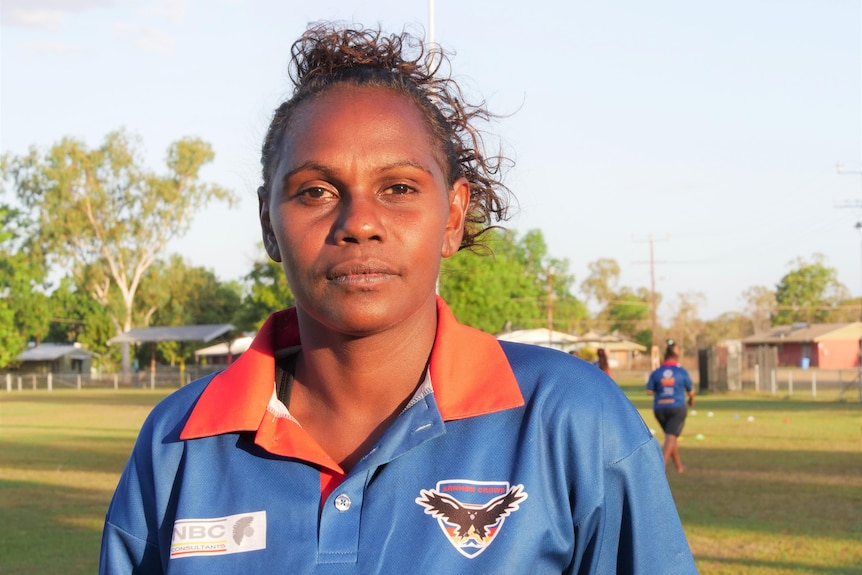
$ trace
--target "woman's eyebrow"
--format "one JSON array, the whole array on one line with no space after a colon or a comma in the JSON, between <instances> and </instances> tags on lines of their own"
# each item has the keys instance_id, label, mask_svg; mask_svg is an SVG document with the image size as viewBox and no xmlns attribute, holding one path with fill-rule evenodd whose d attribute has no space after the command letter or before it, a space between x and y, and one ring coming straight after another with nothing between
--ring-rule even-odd
<instances>
[{"instance_id":1,"label":"woman's eyebrow","mask_svg":"<svg viewBox=\"0 0 862 575\"><path fill-rule=\"evenodd\" d=\"M286 172L285 173L282 178L282 184L286 183L288 179L297 173L304 171L311 171L319 173L326 176L330 176L335 173L335 170L329 166L313 161L308 161L294 167Z\"/></svg>"},{"instance_id":2,"label":"woman's eyebrow","mask_svg":"<svg viewBox=\"0 0 862 575\"><path fill-rule=\"evenodd\" d=\"M331 166L310 160L294 167L286 172L282 178L282 185L285 185L288 179L299 172L310 171L318 173L325 177L335 177L338 170ZM427 174L433 176L433 172L424 164L418 161L410 159L401 159L383 164L373 170L380 175L389 171L404 168L409 168L421 170Z\"/></svg>"},{"instance_id":3,"label":"woman's eyebrow","mask_svg":"<svg viewBox=\"0 0 862 575\"><path fill-rule=\"evenodd\" d=\"M379 173L406 167L417 169L427 173L428 175L433 175L432 171L424 164L418 161L407 159L398 160L379 166L375 171Z\"/></svg>"}]
</instances>

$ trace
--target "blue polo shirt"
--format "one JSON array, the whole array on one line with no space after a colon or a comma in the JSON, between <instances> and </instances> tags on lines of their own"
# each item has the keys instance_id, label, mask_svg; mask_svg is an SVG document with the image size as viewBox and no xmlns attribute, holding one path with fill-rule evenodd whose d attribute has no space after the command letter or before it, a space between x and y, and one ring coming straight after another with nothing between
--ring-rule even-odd
<instances>
[{"instance_id":1,"label":"blue polo shirt","mask_svg":"<svg viewBox=\"0 0 862 575\"><path fill-rule=\"evenodd\" d=\"M100 573L238 574L276 572L296 574L494 573L543 574L580 573L693 574L697 572L667 484L660 448L621 389L581 360L554 350L505 342L457 323L446 305L438 300L438 331L425 380L408 406L362 459L346 474L303 429L274 394L275 351L301 345L294 309L275 313L261 329L249 350L223 372L190 384L164 399L147 418L108 510L103 535Z\"/></svg>"},{"instance_id":2,"label":"blue polo shirt","mask_svg":"<svg viewBox=\"0 0 862 575\"><path fill-rule=\"evenodd\" d=\"M650 376L647 383L647 389L654 393L653 408L655 410L673 407L686 407L686 394L693 389L693 384L689 373L675 361L668 361L661 364Z\"/></svg>"}]
</instances>

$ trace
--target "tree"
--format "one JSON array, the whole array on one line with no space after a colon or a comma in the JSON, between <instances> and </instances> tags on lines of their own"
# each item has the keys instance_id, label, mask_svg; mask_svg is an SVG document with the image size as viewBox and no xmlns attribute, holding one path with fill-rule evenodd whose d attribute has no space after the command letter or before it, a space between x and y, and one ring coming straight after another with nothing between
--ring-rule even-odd
<instances>
[{"instance_id":1,"label":"tree","mask_svg":"<svg viewBox=\"0 0 862 575\"><path fill-rule=\"evenodd\" d=\"M751 317L739 312L727 312L722 314L714 320L705 321L701 331L697 336L696 344L699 349L712 346L724 340L732 340L741 339L754 333L753 322Z\"/></svg>"},{"instance_id":2,"label":"tree","mask_svg":"<svg viewBox=\"0 0 862 575\"><path fill-rule=\"evenodd\" d=\"M674 313L669 331L670 336L679 343L681 350L695 350L697 346L697 335L703 331L703 323L699 317L699 308L707 302L703 292L692 292L678 293L678 299L674 307Z\"/></svg>"},{"instance_id":3,"label":"tree","mask_svg":"<svg viewBox=\"0 0 862 575\"><path fill-rule=\"evenodd\" d=\"M584 293L588 301L591 299L601 308L605 308L609 302L616 298L617 290L617 285L620 273L620 268L616 260L609 258L601 258L588 264L589 274L587 278L581 283L581 292Z\"/></svg>"},{"instance_id":4,"label":"tree","mask_svg":"<svg viewBox=\"0 0 862 575\"><path fill-rule=\"evenodd\" d=\"M821 254L814 254L810 262L800 258L790 264L796 266L783 277L776 287L775 295L778 308L775 319L776 325L786 325L797 322L818 323L829 321L830 316L837 311L842 300L847 299L848 290L837 279L837 270L825 264L826 258Z\"/></svg>"},{"instance_id":5,"label":"tree","mask_svg":"<svg viewBox=\"0 0 862 575\"><path fill-rule=\"evenodd\" d=\"M442 263L439 291L461 322L490 333L497 333L508 327L534 328L548 326L549 320L558 329L567 329L586 315L586 308L568 292L575 279L568 274L568 262L549 257L545 241L540 230L531 230L519 239L513 231L493 230L485 237L490 253L476 253L465 249Z\"/></svg>"},{"instance_id":6,"label":"tree","mask_svg":"<svg viewBox=\"0 0 862 575\"><path fill-rule=\"evenodd\" d=\"M635 291L628 287L623 287L607 305L606 309L603 313L607 318L609 331L615 331L650 349L652 343L651 322L650 317L651 295L648 289L642 287Z\"/></svg>"},{"instance_id":7,"label":"tree","mask_svg":"<svg viewBox=\"0 0 862 575\"><path fill-rule=\"evenodd\" d=\"M276 262L266 257L254 262L252 270L245 278L248 292L243 299L241 307L236 317L234 324L240 331L250 331L259 329L270 314L278 310L294 305L295 300L287 282L281 263Z\"/></svg>"},{"instance_id":8,"label":"tree","mask_svg":"<svg viewBox=\"0 0 862 575\"><path fill-rule=\"evenodd\" d=\"M11 178L20 200L37 215L38 238L53 262L70 270L77 282L107 309L118 333L126 332L136 325L135 298L145 273L171 240L185 234L194 216L213 200L234 202L234 195L221 187L200 183L200 169L215 158L211 147L200 139L184 138L169 146L166 161L166 173L159 175L145 168L137 149L138 141L121 130L107 135L103 144L94 150L74 138L65 138L42 155L33 147L26 156L5 158L4 179ZM128 355L124 352L123 369L128 372Z\"/></svg>"},{"instance_id":9,"label":"tree","mask_svg":"<svg viewBox=\"0 0 862 575\"><path fill-rule=\"evenodd\" d=\"M765 286L752 286L741 295L745 305L745 312L751 320L755 333L768 330L771 326L777 311L776 293Z\"/></svg>"},{"instance_id":10,"label":"tree","mask_svg":"<svg viewBox=\"0 0 862 575\"><path fill-rule=\"evenodd\" d=\"M0 204L0 367L4 367L14 360L25 348L29 338L33 337L38 342L47 334L49 326L49 315L47 301L47 269L38 245L33 242L31 232L31 223L22 212L4 204Z\"/></svg>"},{"instance_id":11,"label":"tree","mask_svg":"<svg viewBox=\"0 0 862 575\"><path fill-rule=\"evenodd\" d=\"M148 314L148 325L172 326L233 323L241 304L241 286L236 282L221 283L211 270L197 266L192 266L179 255L173 255L166 261L158 260L148 271L140 294L142 302L152 313ZM168 341L157 343L157 355L170 364L182 363L193 356L194 349L201 342L183 342Z\"/></svg>"},{"instance_id":12,"label":"tree","mask_svg":"<svg viewBox=\"0 0 862 575\"><path fill-rule=\"evenodd\" d=\"M114 370L119 363L119 349L106 343L115 333L114 325L105 307L95 301L89 293L75 285L73 277L67 276L60 281L59 286L50 294L49 307L51 313L50 328L46 340L58 343L78 343L97 355L97 362L105 369Z\"/></svg>"}]
</instances>

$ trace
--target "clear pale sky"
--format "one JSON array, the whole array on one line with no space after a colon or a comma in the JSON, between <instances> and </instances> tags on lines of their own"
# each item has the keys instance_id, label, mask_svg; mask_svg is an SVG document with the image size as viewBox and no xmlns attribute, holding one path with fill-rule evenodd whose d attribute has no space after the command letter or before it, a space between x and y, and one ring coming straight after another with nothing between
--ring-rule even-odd
<instances>
[{"instance_id":1,"label":"clear pale sky","mask_svg":"<svg viewBox=\"0 0 862 575\"><path fill-rule=\"evenodd\" d=\"M705 2L686 0L434 0L434 40L455 53L453 67L474 98L484 98L495 112L509 115L491 127L515 165L506 180L520 202L510 226L520 232L541 228L554 258L567 258L578 285L587 275L587 263L603 257L616 259L622 268L621 285L650 287L649 237L655 238L656 288L664 297L659 316L668 318L679 293L703 293L702 320L742 308L741 292L757 284L773 289L795 259L822 253L854 296L862 294L862 236L853 226L862 219L862 201L862 174L837 174L836 161L851 173L862 169L862 50L860 0L729 0ZM169 143L189 134L211 142L217 157L202 176L236 191L243 199L236 210L217 207L200 214L188 235L170 246L193 263L212 269L221 280L240 279L261 255L255 191L259 183L259 148L273 110L288 94L287 66L290 46L312 20L334 19L399 31L405 26L429 30L429 0L306 1L280 0L2 0L0 91L0 151L22 154L32 145L44 149L70 135L97 147L108 132L123 127L141 137L150 166L160 169Z\"/></svg>"}]
</instances>

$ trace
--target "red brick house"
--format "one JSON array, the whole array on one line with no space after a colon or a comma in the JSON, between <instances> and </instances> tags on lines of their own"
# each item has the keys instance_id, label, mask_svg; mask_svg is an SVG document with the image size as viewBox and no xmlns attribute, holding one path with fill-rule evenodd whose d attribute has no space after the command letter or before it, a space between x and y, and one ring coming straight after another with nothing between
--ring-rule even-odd
<instances>
[{"instance_id":1,"label":"red brick house","mask_svg":"<svg viewBox=\"0 0 862 575\"><path fill-rule=\"evenodd\" d=\"M756 348L764 346L777 349L778 366L808 366L829 369L853 368L859 366L860 340L862 336L862 322L814 324L802 323L774 327L767 331L758 333L743 339L744 353L747 358L754 353Z\"/></svg>"}]
</instances>

